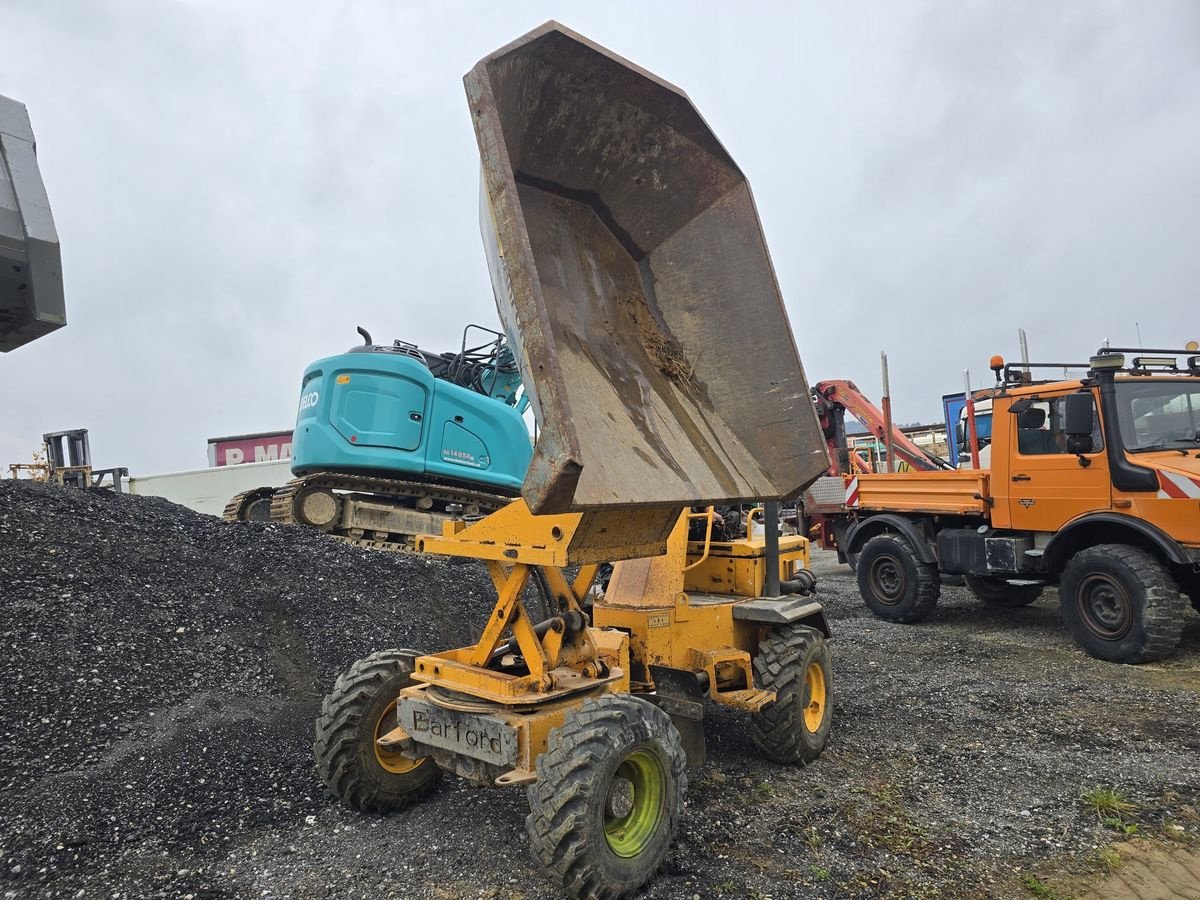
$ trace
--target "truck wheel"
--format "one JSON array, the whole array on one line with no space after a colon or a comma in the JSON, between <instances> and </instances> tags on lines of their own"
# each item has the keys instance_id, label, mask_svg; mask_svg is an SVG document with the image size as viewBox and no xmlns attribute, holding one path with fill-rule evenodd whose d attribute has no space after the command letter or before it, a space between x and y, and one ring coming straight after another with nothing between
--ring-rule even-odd
<instances>
[{"instance_id":1,"label":"truck wheel","mask_svg":"<svg viewBox=\"0 0 1200 900\"><path fill-rule=\"evenodd\" d=\"M936 566L921 562L906 539L896 534L879 534L867 541L858 555L856 571L860 592L868 608L877 616L889 621L904 623L917 622L927 617L935 608L940 592L940 582Z\"/></svg>"},{"instance_id":2,"label":"truck wheel","mask_svg":"<svg viewBox=\"0 0 1200 900\"><path fill-rule=\"evenodd\" d=\"M1105 544L1079 551L1067 563L1060 582L1061 611L1075 640L1092 656L1114 662L1138 663L1162 658L1170 654L1179 641L1184 609L1183 595L1163 564L1147 551L1127 545Z\"/></svg>"},{"instance_id":3,"label":"truck wheel","mask_svg":"<svg viewBox=\"0 0 1200 900\"><path fill-rule=\"evenodd\" d=\"M562 726L550 732L547 751L536 760L537 781L527 789L531 812L525 821L534 857L550 877L560 883L567 897L612 900L629 896L650 879L660 865L673 841L686 790L686 757L679 735L667 714L651 704L631 696L612 694L589 700L566 714Z\"/></svg>"},{"instance_id":4,"label":"truck wheel","mask_svg":"<svg viewBox=\"0 0 1200 900\"><path fill-rule=\"evenodd\" d=\"M383 750L376 743L377 738L396 726L396 701L401 690L410 685L414 652L385 649L358 661L336 681L333 689L323 700L321 714L316 722L316 735L313 747L320 777L331 792L346 805L364 812L385 813L399 810L427 796L441 773L432 759L410 760L396 753Z\"/></svg>"},{"instance_id":5,"label":"truck wheel","mask_svg":"<svg viewBox=\"0 0 1200 900\"><path fill-rule=\"evenodd\" d=\"M965 580L967 586L978 599L990 606L1001 608L1017 608L1030 605L1039 598L1043 590L1043 585L1010 585L1004 579L990 576L966 575Z\"/></svg>"},{"instance_id":6,"label":"truck wheel","mask_svg":"<svg viewBox=\"0 0 1200 900\"><path fill-rule=\"evenodd\" d=\"M771 631L761 643L753 662L756 681L761 688L776 692L777 699L751 717L751 736L754 744L765 757L779 764L807 764L818 757L827 743L832 719L832 678L828 646L822 634L811 627L790 625Z\"/></svg>"}]
</instances>

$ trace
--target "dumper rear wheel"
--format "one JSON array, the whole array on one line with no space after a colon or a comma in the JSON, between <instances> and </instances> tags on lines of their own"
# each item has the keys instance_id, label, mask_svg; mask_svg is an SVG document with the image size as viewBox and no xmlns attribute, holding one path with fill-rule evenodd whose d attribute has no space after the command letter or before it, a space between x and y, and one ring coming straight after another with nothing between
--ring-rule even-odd
<instances>
[{"instance_id":1,"label":"dumper rear wheel","mask_svg":"<svg viewBox=\"0 0 1200 900\"><path fill-rule=\"evenodd\" d=\"M775 692L778 698L751 718L751 738L764 757L781 764L807 764L821 754L828 740L832 715L832 681L829 649L823 635L812 627L789 625L774 630L761 642L753 663L756 681L761 688Z\"/></svg>"},{"instance_id":2,"label":"dumper rear wheel","mask_svg":"<svg viewBox=\"0 0 1200 900\"><path fill-rule=\"evenodd\" d=\"M674 838L686 788L686 756L679 736L668 715L653 705L634 697L610 694L586 702L567 713L562 725L550 732L547 751L539 757L536 767L538 779L527 791L531 811L526 821L533 855L549 876L560 883L567 897L615 900L632 894L656 873Z\"/></svg>"},{"instance_id":3,"label":"dumper rear wheel","mask_svg":"<svg viewBox=\"0 0 1200 900\"><path fill-rule=\"evenodd\" d=\"M314 752L320 777L332 793L348 806L364 812L385 813L399 810L423 798L432 789L440 774L433 760L427 757L414 761L379 747L376 740L396 726L396 701L401 690L412 683L411 674L415 655L412 651L384 650L358 661L336 681L333 689L323 700L321 714L317 720Z\"/></svg>"},{"instance_id":4,"label":"dumper rear wheel","mask_svg":"<svg viewBox=\"0 0 1200 900\"><path fill-rule=\"evenodd\" d=\"M936 565L921 562L906 539L896 534L879 534L867 541L859 553L855 569L861 594L868 608L877 616L889 621L904 623L917 622L927 617L936 606L940 593L940 583Z\"/></svg>"},{"instance_id":5,"label":"dumper rear wheel","mask_svg":"<svg viewBox=\"0 0 1200 900\"><path fill-rule=\"evenodd\" d=\"M1180 638L1185 608L1183 594L1164 564L1146 550L1126 545L1108 544L1084 549L1070 558L1063 572L1059 589L1063 617L1076 641L1092 656L1114 662L1137 663L1163 658L1173 651Z\"/></svg>"},{"instance_id":6,"label":"dumper rear wheel","mask_svg":"<svg viewBox=\"0 0 1200 900\"><path fill-rule=\"evenodd\" d=\"M988 576L966 575L965 580L967 586L977 598L987 605L999 608L1017 608L1030 605L1039 598L1043 590L1043 585L1010 585L1002 578Z\"/></svg>"}]
</instances>

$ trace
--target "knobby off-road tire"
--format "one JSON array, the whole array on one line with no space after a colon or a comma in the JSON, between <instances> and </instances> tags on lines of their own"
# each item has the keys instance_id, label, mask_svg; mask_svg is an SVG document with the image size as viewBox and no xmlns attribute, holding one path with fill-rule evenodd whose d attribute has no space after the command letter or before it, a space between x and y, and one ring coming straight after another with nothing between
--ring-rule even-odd
<instances>
[{"instance_id":1,"label":"knobby off-road tire","mask_svg":"<svg viewBox=\"0 0 1200 900\"><path fill-rule=\"evenodd\" d=\"M940 581L936 565L921 562L906 539L896 534L880 534L868 540L859 553L855 569L861 594L868 608L877 616L885 620L902 623L911 623L923 620L935 609L940 593Z\"/></svg>"},{"instance_id":2,"label":"knobby off-road tire","mask_svg":"<svg viewBox=\"0 0 1200 900\"><path fill-rule=\"evenodd\" d=\"M336 681L333 689L323 700L313 747L320 777L331 792L346 805L363 812L386 813L400 810L426 796L434 786L441 772L431 758L414 761L378 748L375 739L396 726L395 706L399 691L411 684L412 651L384 650L358 661Z\"/></svg>"},{"instance_id":3,"label":"knobby off-road tire","mask_svg":"<svg viewBox=\"0 0 1200 900\"><path fill-rule=\"evenodd\" d=\"M550 732L547 751L536 760L537 781L527 789L531 812L525 821L534 857L552 880L558 881L567 897L612 900L629 896L654 875L674 840L686 788L686 756L679 736L668 715L656 707L632 696L612 694L589 700L567 713L562 726Z\"/></svg>"},{"instance_id":4,"label":"knobby off-road tire","mask_svg":"<svg viewBox=\"0 0 1200 900\"><path fill-rule=\"evenodd\" d=\"M1013 585L1006 583L1003 578L973 575L965 575L965 581L967 586L978 599L987 605L998 608L1018 608L1030 605L1039 598L1043 590L1043 585Z\"/></svg>"},{"instance_id":5,"label":"knobby off-road tire","mask_svg":"<svg viewBox=\"0 0 1200 900\"><path fill-rule=\"evenodd\" d=\"M821 633L809 627L790 624L771 631L761 643L753 662L755 678L759 687L776 692L777 699L751 717L751 735L753 743L765 757L777 763L791 765L805 765L818 757L827 743L832 719L832 678L828 645Z\"/></svg>"},{"instance_id":6,"label":"knobby off-road tire","mask_svg":"<svg viewBox=\"0 0 1200 900\"><path fill-rule=\"evenodd\" d=\"M1171 653L1180 639L1186 602L1178 586L1162 562L1145 550L1127 545L1103 544L1080 551L1069 560L1063 573L1059 587L1062 614L1075 640L1092 656L1114 662L1137 663L1163 658Z\"/></svg>"}]
</instances>

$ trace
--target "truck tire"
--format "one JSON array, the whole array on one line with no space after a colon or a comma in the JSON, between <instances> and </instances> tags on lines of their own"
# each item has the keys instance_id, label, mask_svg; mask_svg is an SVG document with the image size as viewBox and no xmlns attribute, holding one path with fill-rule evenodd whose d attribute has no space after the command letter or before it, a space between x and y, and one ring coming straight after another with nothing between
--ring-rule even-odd
<instances>
[{"instance_id":1,"label":"truck tire","mask_svg":"<svg viewBox=\"0 0 1200 900\"><path fill-rule=\"evenodd\" d=\"M967 586L978 599L987 605L999 608L1018 608L1030 605L1039 598L1043 590L1043 585L1010 585L1004 579L991 576L965 575L965 581Z\"/></svg>"},{"instance_id":2,"label":"truck tire","mask_svg":"<svg viewBox=\"0 0 1200 900\"><path fill-rule=\"evenodd\" d=\"M771 631L760 644L753 662L755 679L759 687L776 692L777 699L750 717L752 742L767 759L783 765L804 765L818 758L827 743L832 719L832 681L829 648L822 634L811 627L799 625L786 625Z\"/></svg>"},{"instance_id":3,"label":"truck tire","mask_svg":"<svg viewBox=\"0 0 1200 900\"><path fill-rule=\"evenodd\" d=\"M316 722L316 734L313 748L320 777L332 794L348 806L363 812L384 813L398 811L425 797L437 782L440 772L434 761L428 757L413 761L377 747L376 738L392 728L398 692L410 685L414 652L385 649L358 661L336 681L333 689L323 700L321 714Z\"/></svg>"},{"instance_id":4,"label":"truck tire","mask_svg":"<svg viewBox=\"0 0 1200 900\"><path fill-rule=\"evenodd\" d=\"M934 610L940 594L940 581L936 566L920 562L907 539L895 534L879 534L867 541L858 554L856 572L861 595L869 609L878 617L892 622L909 623L921 621Z\"/></svg>"},{"instance_id":5,"label":"truck tire","mask_svg":"<svg viewBox=\"0 0 1200 900\"><path fill-rule=\"evenodd\" d=\"M588 700L567 712L562 725L550 732L547 751L536 760L537 781L528 788L530 813L525 822L535 860L569 897L614 900L632 895L656 873L674 839L686 789L686 757L678 732L665 712L645 701L626 695L611 694Z\"/></svg>"},{"instance_id":6,"label":"truck tire","mask_svg":"<svg viewBox=\"0 0 1200 900\"><path fill-rule=\"evenodd\" d=\"M1059 587L1062 613L1074 639L1092 656L1112 662L1137 663L1160 659L1170 654L1178 643L1183 624L1184 604L1183 594L1163 563L1144 549L1127 545L1104 544L1079 551L1067 562Z\"/></svg>"}]
</instances>

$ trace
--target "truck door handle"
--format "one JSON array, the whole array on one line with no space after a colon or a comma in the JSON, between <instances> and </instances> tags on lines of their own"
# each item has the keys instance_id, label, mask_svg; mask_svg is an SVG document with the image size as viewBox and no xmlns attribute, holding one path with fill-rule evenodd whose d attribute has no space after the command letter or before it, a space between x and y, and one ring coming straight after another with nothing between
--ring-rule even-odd
<instances>
[{"instance_id":1,"label":"truck door handle","mask_svg":"<svg viewBox=\"0 0 1200 900\"><path fill-rule=\"evenodd\" d=\"M1012 475L1011 479L1013 482L1024 481L1028 481L1032 480L1030 475L1023 474Z\"/></svg>"}]
</instances>

